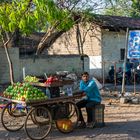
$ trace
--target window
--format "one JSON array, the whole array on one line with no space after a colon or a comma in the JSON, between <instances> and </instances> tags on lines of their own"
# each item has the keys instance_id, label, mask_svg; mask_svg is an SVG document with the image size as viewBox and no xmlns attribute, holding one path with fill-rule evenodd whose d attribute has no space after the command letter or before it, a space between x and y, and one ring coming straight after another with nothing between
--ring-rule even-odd
<instances>
[{"instance_id":1,"label":"window","mask_svg":"<svg viewBox=\"0 0 140 140\"><path fill-rule=\"evenodd\" d=\"M126 49L122 48L120 50L120 60L124 60L125 54L125 50Z\"/></svg>"}]
</instances>

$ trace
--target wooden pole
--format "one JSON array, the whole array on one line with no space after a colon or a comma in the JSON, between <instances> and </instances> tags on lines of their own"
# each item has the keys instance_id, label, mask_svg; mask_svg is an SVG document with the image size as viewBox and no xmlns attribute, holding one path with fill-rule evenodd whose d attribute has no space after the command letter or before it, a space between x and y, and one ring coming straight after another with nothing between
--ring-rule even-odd
<instances>
[{"instance_id":1,"label":"wooden pole","mask_svg":"<svg viewBox=\"0 0 140 140\"><path fill-rule=\"evenodd\" d=\"M114 88L116 91L116 62L114 62Z\"/></svg>"},{"instance_id":2,"label":"wooden pole","mask_svg":"<svg viewBox=\"0 0 140 140\"><path fill-rule=\"evenodd\" d=\"M123 74L122 85L122 89L121 96L124 96L125 92L125 74L126 64L127 56L128 42L128 36L129 28L127 28L126 35L125 49L125 54L123 68Z\"/></svg>"},{"instance_id":3,"label":"wooden pole","mask_svg":"<svg viewBox=\"0 0 140 140\"><path fill-rule=\"evenodd\" d=\"M103 66L103 82L102 80L103 84L103 88L105 85L105 63L104 60L102 64Z\"/></svg>"},{"instance_id":4,"label":"wooden pole","mask_svg":"<svg viewBox=\"0 0 140 140\"><path fill-rule=\"evenodd\" d=\"M134 75L134 94L136 94L136 81L135 72L135 68L133 72L135 73L133 73Z\"/></svg>"}]
</instances>

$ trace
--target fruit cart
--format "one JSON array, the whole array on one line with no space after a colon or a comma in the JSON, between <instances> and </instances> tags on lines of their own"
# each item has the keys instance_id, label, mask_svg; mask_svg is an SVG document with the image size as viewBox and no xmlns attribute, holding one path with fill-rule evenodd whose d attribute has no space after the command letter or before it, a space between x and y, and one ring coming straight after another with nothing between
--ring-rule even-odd
<instances>
[{"instance_id":1,"label":"fruit cart","mask_svg":"<svg viewBox=\"0 0 140 140\"><path fill-rule=\"evenodd\" d=\"M81 98L83 94L78 92L78 94L75 94L71 96L65 96L48 99L39 100L35 100L21 101L10 99L4 97L0 97L2 99L8 101L7 105L3 108L1 115L1 120L3 127L9 131L15 131L19 130L24 126L26 134L27 134L29 138L36 140L40 140L45 138L50 132L52 128L52 126L56 126L56 127L60 132L64 133L68 133L73 131L77 124L79 113L76 105L75 104L75 100ZM48 87L53 85L36 84L38 83L34 84L37 86L44 86ZM58 86L62 86L62 82L61 84L59 83L60 85Z\"/></svg>"}]
</instances>

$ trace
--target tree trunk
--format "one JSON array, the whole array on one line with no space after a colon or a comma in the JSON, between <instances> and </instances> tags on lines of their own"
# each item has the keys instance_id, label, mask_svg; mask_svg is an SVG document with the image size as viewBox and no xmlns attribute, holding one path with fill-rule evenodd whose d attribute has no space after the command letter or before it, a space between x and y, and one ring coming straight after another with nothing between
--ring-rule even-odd
<instances>
[{"instance_id":1,"label":"tree trunk","mask_svg":"<svg viewBox=\"0 0 140 140\"><path fill-rule=\"evenodd\" d=\"M7 45L9 41L8 40L5 44L4 42L4 47L7 58L9 66L10 77L10 81L13 86L14 81L13 68L12 62L10 57L9 54L7 47Z\"/></svg>"},{"instance_id":2,"label":"tree trunk","mask_svg":"<svg viewBox=\"0 0 140 140\"><path fill-rule=\"evenodd\" d=\"M77 24L76 28L77 26L76 31L76 36L78 48L79 54L81 58L82 64L82 69L84 72L84 56L83 47L83 43L80 30L79 28L79 24Z\"/></svg>"},{"instance_id":3,"label":"tree trunk","mask_svg":"<svg viewBox=\"0 0 140 140\"><path fill-rule=\"evenodd\" d=\"M66 31L59 31L52 33L52 31L50 31L50 32L44 35L39 44L37 47L36 55L37 54L38 54L42 52L44 52L42 51L46 48L49 48L61 35Z\"/></svg>"},{"instance_id":4,"label":"tree trunk","mask_svg":"<svg viewBox=\"0 0 140 140\"><path fill-rule=\"evenodd\" d=\"M78 47L77 45L78 49L79 55L81 55L81 43L79 37L79 33L80 35L79 30L79 25L77 23L76 30L76 37L77 43Z\"/></svg>"},{"instance_id":5,"label":"tree trunk","mask_svg":"<svg viewBox=\"0 0 140 140\"><path fill-rule=\"evenodd\" d=\"M21 36L21 35L18 29L16 29L13 35L8 35L11 36L10 39L10 40L7 45L8 48L13 47L18 47L19 39Z\"/></svg>"},{"instance_id":6,"label":"tree trunk","mask_svg":"<svg viewBox=\"0 0 140 140\"><path fill-rule=\"evenodd\" d=\"M76 38L78 47L79 55L81 56L82 64L82 68L84 72L84 66L85 68L84 64L85 66L84 61L84 49L83 49L85 41L87 34L90 29L90 26L89 29L88 28L85 32L83 31L84 32L82 36L81 33L79 24L77 24L76 29Z\"/></svg>"}]
</instances>

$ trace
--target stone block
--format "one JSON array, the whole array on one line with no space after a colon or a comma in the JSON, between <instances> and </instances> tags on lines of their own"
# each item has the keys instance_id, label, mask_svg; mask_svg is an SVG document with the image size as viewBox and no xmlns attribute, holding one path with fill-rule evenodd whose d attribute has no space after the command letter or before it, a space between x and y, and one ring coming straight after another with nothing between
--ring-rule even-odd
<instances>
[{"instance_id":1,"label":"stone block","mask_svg":"<svg viewBox=\"0 0 140 140\"><path fill-rule=\"evenodd\" d=\"M121 97L120 99L120 103L125 104L123 103L127 103L128 99L124 97Z\"/></svg>"},{"instance_id":2,"label":"stone block","mask_svg":"<svg viewBox=\"0 0 140 140\"><path fill-rule=\"evenodd\" d=\"M134 104L138 104L139 103L139 99L138 98L134 98L130 101Z\"/></svg>"}]
</instances>

